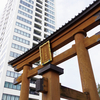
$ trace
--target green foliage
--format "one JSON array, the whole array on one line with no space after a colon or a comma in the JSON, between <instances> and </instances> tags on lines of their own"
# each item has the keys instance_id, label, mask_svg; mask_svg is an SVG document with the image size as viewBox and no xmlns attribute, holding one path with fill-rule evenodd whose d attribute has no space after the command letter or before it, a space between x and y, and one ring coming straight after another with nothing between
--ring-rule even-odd
<instances>
[{"instance_id":1,"label":"green foliage","mask_svg":"<svg viewBox=\"0 0 100 100\"><path fill-rule=\"evenodd\" d=\"M98 84L97 86L97 90L100 98L100 84Z\"/></svg>"}]
</instances>

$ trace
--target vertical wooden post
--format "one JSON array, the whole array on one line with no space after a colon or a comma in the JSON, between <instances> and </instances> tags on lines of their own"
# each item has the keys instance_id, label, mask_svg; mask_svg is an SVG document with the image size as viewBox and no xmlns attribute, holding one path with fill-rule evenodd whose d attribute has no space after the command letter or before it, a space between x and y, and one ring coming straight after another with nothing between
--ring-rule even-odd
<instances>
[{"instance_id":1,"label":"vertical wooden post","mask_svg":"<svg viewBox=\"0 0 100 100\"><path fill-rule=\"evenodd\" d=\"M59 78L59 74L52 71L48 71L50 72L43 74L43 77L48 78L48 93L47 94L43 93L42 94L42 100L60 100L60 89Z\"/></svg>"},{"instance_id":2,"label":"vertical wooden post","mask_svg":"<svg viewBox=\"0 0 100 100\"><path fill-rule=\"evenodd\" d=\"M48 79L48 92L46 93L42 93L42 100L60 100L60 86L59 79L59 75L63 74L63 69L51 64L49 64L47 65L39 70L38 69L38 74L43 76L44 77Z\"/></svg>"},{"instance_id":3,"label":"vertical wooden post","mask_svg":"<svg viewBox=\"0 0 100 100\"><path fill-rule=\"evenodd\" d=\"M28 99L29 93L29 82L30 84L29 79L27 79L28 72L30 68L30 66L28 65L24 65L23 69L22 80L21 90L20 95L20 100L28 100L29 98Z\"/></svg>"},{"instance_id":4,"label":"vertical wooden post","mask_svg":"<svg viewBox=\"0 0 100 100\"><path fill-rule=\"evenodd\" d=\"M90 100L99 100L99 96L98 95L95 81L93 73L91 64L88 52L84 45L84 35L82 34L86 33L84 31L80 31L80 32L76 34L74 38L75 38L76 46L77 55L78 59L79 66L81 79L82 84L83 92L89 92L90 96Z\"/></svg>"}]
</instances>

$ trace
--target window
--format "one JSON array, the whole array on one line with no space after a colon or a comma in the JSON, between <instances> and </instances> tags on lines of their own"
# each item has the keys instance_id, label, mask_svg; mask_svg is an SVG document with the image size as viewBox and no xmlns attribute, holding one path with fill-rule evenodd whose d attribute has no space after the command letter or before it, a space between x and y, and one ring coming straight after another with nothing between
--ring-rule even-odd
<instances>
[{"instance_id":1,"label":"window","mask_svg":"<svg viewBox=\"0 0 100 100\"><path fill-rule=\"evenodd\" d=\"M26 13L19 10L18 9L18 13L27 17L31 19L32 19L32 16Z\"/></svg>"},{"instance_id":2,"label":"window","mask_svg":"<svg viewBox=\"0 0 100 100\"><path fill-rule=\"evenodd\" d=\"M35 24L34 27L38 28L36 29L42 29L40 28L42 27L37 24Z\"/></svg>"},{"instance_id":3,"label":"window","mask_svg":"<svg viewBox=\"0 0 100 100\"><path fill-rule=\"evenodd\" d=\"M30 88L29 92L30 94L39 95L38 91L37 93L36 90L34 88Z\"/></svg>"},{"instance_id":4,"label":"window","mask_svg":"<svg viewBox=\"0 0 100 100\"><path fill-rule=\"evenodd\" d=\"M21 85L17 85L16 88L18 90L22 89L21 88Z\"/></svg>"},{"instance_id":5,"label":"window","mask_svg":"<svg viewBox=\"0 0 100 100\"><path fill-rule=\"evenodd\" d=\"M45 17L45 20L50 23L52 24L56 24L55 23L54 21L50 19Z\"/></svg>"},{"instance_id":6,"label":"window","mask_svg":"<svg viewBox=\"0 0 100 100\"><path fill-rule=\"evenodd\" d=\"M23 18L19 16L17 16L17 20L18 19L31 25L32 23L32 22Z\"/></svg>"},{"instance_id":7,"label":"window","mask_svg":"<svg viewBox=\"0 0 100 100\"><path fill-rule=\"evenodd\" d=\"M34 34L41 36L41 32L40 32L36 30L34 30Z\"/></svg>"},{"instance_id":8,"label":"window","mask_svg":"<svg viewBox=\"0 0 100 100\"><path fill-rule=\"evenodd\" d=\"M19 73L14 72L10 71L7 71L6 76L14 78L16 78L20 76L22 75Z\"/></svg>"},{"instance_id":9,"label":"window","mask_svg":"<svg viewBox=\"0 0 100 100\"><path fill-rule=\"evenodd\" d=\"M22 0L20 0L20 3L32 9L33 9L33 6L27 3Z\"/></svg>"},{"instance_id":10,"label":"window","mask_svg":"<svg viewBox=\"0 0 100 100\"><path fill-rule=\"evenodd\" d=\"M46 11L54 15L55 13L52 11L46 8L45 7L45 11Z\"/></svg>"},{"instance_id":11,"label":"window","mask_svg":"<svg viewBox=\"0 0 100 100\"><path fill-rule=\"evenodd\" d=\"M3 100L19 100L19 97L17 96L5 94L3 94L2 99Z\"/></svg>"},{"instance_id":12,"label":"window","mask_svg":"<svg viewBox=\"0 0 100 100\"><path fill-rule=\"evenodd\" d=\"M40 24L42 23L42 21L36 18L35 17L35 21Z\"/></svg>"},{"instance_id":13,"label":"window","mask_svg":"<svg viewBox=\"0 0 100 100\"><path fill-rule=\"evenodd\" d=\"M6 81L4 87L7 87L8 89L9 83L7 82Z\"/></svg>"},{"instance_id":14,"label":"window","mask_svg":"<svg viewBox=\"0 0 100 100\"><path fill-rule=\"evenodd\" d=\"M7 71L6 75L9 76L10 76L10 71Z\"/></svg>"},{"instance_id":15,"label":"window","mask_svg":"<svg viewBox=\"0 0 100 100\"><path fill-rule=\"evenodd\" d=\"M12 43L12 46L10 47L23 51L24 52L28 51L28 48L26 48L22 46Z\"/></svg>"},{"instance_id":16,"label":"window","mask_svg":"<svg viewBox=\"0 0 100 100\"><path fill-rule=\"evenodd\" d=\"M31 31L31 28L18 22L16 22L16 25L25 29Z\"/></svg>"},{"instance_id":17,"label":"window","mask_svg":"<svg viewBox=\"0 0 100 100\"><path fill-rule=\"evenodd\" d=\"M5 94L3 94L2 99L2 100L6 100L7 95Z\"/></svg>"},{"instance_id":18,"label":"window","mask_svg":"<svg viewBox=\"0 0 100 100\"><path fill-rule=\"evenodd\" d=\"M25 0L28 2L32 4L33 4L35 3L31 0Z\"/></svg>"},{"instance_id":19,"label":"window","mask_svg":"<svg viewBox=\"0 0 100 100\"><path fill-rule=\"evenodd\" d=\"M49 33L52 34L54 32L49 29L45 28L44 28L44 31Z\"/></svg>"},{"instance_id":20,"label":"window","mask_svg":"<svg viewBox=\"0 0 100 100\"><path fill-rule=\"evenodd\" d=\"M42 6L38 4L35 5L40 8L41 10L42 8Z\"/></svg>"},{"instance_id":21,"label":"window","mask_svg":"<svg viewBox=\"0 0 100 100\"><path fill-rule=\"evenodd\" d=\"M41 40L41 39L35 36L33 36L33 40L37 42L40 42Z\"/></svg>"},{"instance_id":22,"label":"window","mask_svg":"<svg viewBox=\"0 0 100 100\"><path fill-rule=\"evenodd\" d=\"M8 89L9 88L12 89L13 84L12 83L8 83L9 85Z\"/></svg>"},{"instance_id":23,"label":"window","mask_svg":"<svg viewBox=\"0 0 100 100\"><path fill-rule=\"evenodd\" d=\"M47 13L45 13L45 17L46 16L52 19L55 19L55 17Z\"/></svg>"},{"instance_id":24,"label":"window","mask_svg":"<svg viewBox=\"0 0 100 100\"><path fill-rule=\"evenodd\" d=\"M44 5L52 10L54 10L54 8L47 4Z\"/></svg>"},{"instance_id":25,"label":"window","mask_svg":"<svg viewBox=\"0 0 100 100\"><path fill-rule=\"evenodd\" d=\"M44 34L44 38L46 38L50 35Z\"/></svg>"},{"instance_id":26,"label":"window","mask_svg":"<svg viewBox=\"0 0 100 100\"><path fill-rule=\"evenodd\" d=\"M43 17L39 14L37 13L36 13L35 12L35 16L41 18Z\"/></svg>"},{"instance_id":27,"label":"window","mask_svg":"<svg viewBox=\"0 0 100 100\"><path fill-rule=\"evenodd\" d=\"M7 88L19 90L21 89L21 85L17 84L19 85L14 85L14 84L9 82L5 82L5 83L4 87Z\"/></svg>"},{"instance_id":28,"label":"window","mask_svg":"<svg viewBox=\"0 0 100 100\"><path fill-rule=\"evenodd\" d=\"M21 5L19 5L19 8L31 14L33 14L33 11Z\"/></svg>"},{"instance_id":29,"label":"window","mask_svg":"<svg viewBox=\"0 0 100 100\"><path fill-rule=\"evenodd\" d=\"M39 3L42 4L42 1L39 0L35 0Z\"/></svg>"},{"instance_id":30,"label":"window","mask_svg":"<svg viewBox=\"0 0 100 100\"><path fill-rule=\"evenodd\" d=\"M14 72L11 72L11 77L14 77Z\"/></svg>"},{"instance_id":31,"label":"window","mask_svg":"<svg viewBox=\"0 0 100 100\"><path fill-rule=\"evenodd\" d=\"M47 23L44 24L44 25L49 27L53 29L55 29L55 27Z\"/></svg>"},{"instance_id":32,"label":"window","mask_svg":"<svg viewBox=\"0 0 100 100\"><path fill-rule=\"evenodd\" d=\"M48 1L50 0L46 0L44 1L52 6L53 6L55 5L51 2L50 1L52 0Z\"/></svg>"},{"instance_id":33,"label":"window","mask_svg":"<svg viewBox=\"0 0 100 100\"><path fill-rule=\"evenodd\" d=\"M38 44L33 43L33 47L34 47Z\"/></svg>"},{"instance_id":34,"label":"window","mask_svg":"<svg viewBox=\"0 0 100 100\"><path fill-rule=\"evenodd\" d=\"M38 79L32 78L30 79L30 83L36 84L36 80Z\"/></svg>"},{"instance_id":35,"label":"window","mask_svg":"<svg viewBox=\"0 0 100 100\"><path fill-rule=\"evenodd\" d=\"M29 45L30 43L30 41L23 39L14 35L13 38L15 40L23 43Z\"/></svg>"},{"instance_id":36,"label":"window","mask_svg":"<svg viewBox=\"0 0 100 100\"><path fill-rule=\"evenodd\" d=\"M10 56L16 58L20 56L20 54L10 51ZM11 77L13 77L13 73L11 73Z\"/></svg>"},{"instance_id":37,"label":"window","mask_svg":"<svg viewBox=\"0 0 100 100\"><path fill-rule=\"evenodd\" d=\"M53 0L49 0L53 2L55 1Z\"/></svg>"},{"instance_id":38,"label":"window","mask_svg":"<svg viewBox=\"0 0 100 100\"><path fill-rule=\"evenodd\" d=\"M15 28L14 32L18 33L25 36L30 38L30 34L20 30Z\"/></svg>"},{"instance_id":39,"label":"window","mask_svg":"<svg viewBox=\"0 0 100 100\"><path fill-rule=\"evenodd\" d=\"M40 9L36 8L36 10L37 12L42 13L42 11Z\"/></svg>"}]
</instances>

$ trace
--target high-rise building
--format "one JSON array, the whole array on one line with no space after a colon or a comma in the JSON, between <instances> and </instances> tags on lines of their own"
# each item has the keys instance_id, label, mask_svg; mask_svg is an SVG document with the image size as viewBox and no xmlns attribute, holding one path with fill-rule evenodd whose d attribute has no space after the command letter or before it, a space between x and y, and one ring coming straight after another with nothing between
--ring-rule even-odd
<instances>
[{"instance_id":1,"label":"high-rise building","mask_svg":"<svg viewBox=\"0 0 100 100\"><path fill-rule=\"evenodd\" d=\"M55 31L55 25L56 27L55 18L55 0L8 0L8 1L5 7L3 14L1 18L0 25L0 100L19 100L21 84L17 85L13 85L14 78L16 78L21 75L22 72L18 73L13 71L15 70L10 66L8 64L9 61L19 56L28 50L33 47L41 41L47 37ZM30 81L29 100L39 100L41 99L40 94L35 91L35 83L36 79L40 76L36 76L30 80ZM38 64L37 62L35 66L34 64L33 67L36 67L37 65Z\"/></svg>"}]
</instances>

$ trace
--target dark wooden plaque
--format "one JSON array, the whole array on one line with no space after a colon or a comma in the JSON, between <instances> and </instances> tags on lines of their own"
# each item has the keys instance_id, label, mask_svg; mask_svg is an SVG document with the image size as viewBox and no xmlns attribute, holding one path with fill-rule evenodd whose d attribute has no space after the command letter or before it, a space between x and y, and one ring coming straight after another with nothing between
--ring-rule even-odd
<instances>
[{"instance_id":1,"label":"dark wooden plaque","mask_svg":"<svg viewBox=\"0 0 100 100\"><path fill-rule=\"evenodd\" d=\"M40 55L41 65L43 65L51 61L52 61L51 51L50 46L50 42L48 40L47 42L43 44L43 45L39 47L40 51Z\"/></svg>"}]
</instances>

